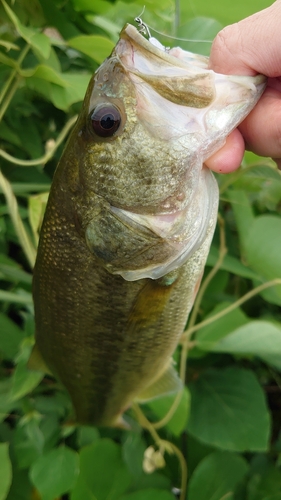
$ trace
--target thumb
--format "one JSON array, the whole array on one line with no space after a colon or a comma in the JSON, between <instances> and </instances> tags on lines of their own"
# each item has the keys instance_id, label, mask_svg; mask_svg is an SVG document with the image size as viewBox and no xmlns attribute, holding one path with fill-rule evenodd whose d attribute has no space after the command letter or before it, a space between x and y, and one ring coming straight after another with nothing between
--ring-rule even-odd
<instances>
[{"instance_id":1,"label":"thumb","mask_svg":"<svg viewBox=\"0 0 281 500\"><path fill-rule=\"evenodd\" d=\"M218 73L246 75L253 75L260 73L270 77L280 76L281 72L281 31L280 27L281 11L281 0L277 0L273 5L235 24L226 27L218 34L213 43L211 50L209 67Z\"/></svg>"}]
</instances>

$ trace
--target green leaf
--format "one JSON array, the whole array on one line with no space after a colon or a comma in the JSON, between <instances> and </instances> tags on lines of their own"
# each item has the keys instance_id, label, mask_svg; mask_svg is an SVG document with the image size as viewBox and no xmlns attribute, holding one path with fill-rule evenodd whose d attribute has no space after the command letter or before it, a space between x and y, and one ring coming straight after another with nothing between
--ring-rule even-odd
<instances>
[{"instance_id":1,"label":"green leaf","mask_svg":"<svg viewBox=\"0 0 281 500\"><path fill-rule=\"evenodd\" d=\"M175 500L175 496L171 493L169 491L157 489L151 489L145 489L124 495L124 496L120 497L120 500Z\"/></svg>"},{"instance_id":2,"label":"green leaf","mask_svg":"<svg viewBox=\"0 0 281 500\"><path fill-rule=\"evenodd\" d=\"M103 14L108 10L109 10L112 4L109 2L105 0L95 0L95 3L91 0L73 0L73 3L75 10L80 11L85 11L96 12L102 14Z\"/></svg>"},{"instance_id":3,"label":"green leaf","mask_svg":"<svg viewBox=\"0 0 281 500\"><path fill-rule=\"evenodd\" d=\"M97 26L103 30L107 33L111 40L115 41L115 43L118 41L119 37L120 30L120 26L113 21L107 19L103 16L100 16L96 15L92 17L92 23L96 26Z\"/></svg>"},{"instance_id":4,"label":"green leaf","mask_svg":"<svg viewBox=\"0 0 281 500\"><path fill-rule=\"evenodd\" d=\"M85 94L91 75L89 74L83 74L79 73L75 74L68 74L64 73L64 79L68 84L68 86L64 88L53 84L51 84L50 89L50 98L54 104L58 109L66 110L74 103L82 101L84 98Z\"/></svg>"},{"instance_id":5,"label":"green leaf","mask_svg":"<svg viewBox=\"0 0 281 500\"><path fill-rule=\"evenodd\" d=\"M171 418L165 426L166 430L167 429L175 435L178 436L180 435L185 427L187 419L189 414L190 406L190 395L188 389L185 387L179 404L175 412ZM172 405L174 401L177 396L173 395L168 395L164 397L158 398L147 403L149 407L158 418L159 420L165 417Z\"/></svg>"},{"instance_id":6,"label":"green leaf","mask_svg":"<svg viewBox=\"0 0 281 500\"><path fill-rule=\"evenodd\" d=\"M23 270L18 266L3 264L0 263L0 278L2 278L8 281L14 282L18 283L19 282L31 285L32 281L32 275ZM2 343L0 340L0 344L2 347ZM0 320L0 325L1 323L1 318ZM0 339L1 337L1 333L0 334ZM0 331L1 332L1 328Z\"/></svg>"},{"instance_id":7,"label":"green leaf","mask_svg":"<svg viewBox=\"0 0 281 500\"><path fill-rule=\"evenodd\" d=\"M62 87L66 87L68 86L68 82L64 79L64 75L49 66L42 64L39 65L31 69L21 70L20 73L23 77L28 78L32 77L41 79L53 83Z\"/></svg>"},{"instance_id":8,"label":"green leaf","mask_svg":"<svg viewBox=\"0 0 281 500\"><path fill-rule=\"evenodd\" d=\"M143 461L144 453L147 447L146 443L144 441L139 433L133 432L129 432L126 438L122 448L122 453L124 461L132 475L137 478L143 474Z\"/></svg>"},{"instance_id":9,"label":"green leaf","mask_svg":"<svg viewBox=\"0 0 281 500\"><path fill-rule=\"evenodd\" d=\"M11 8L7 4L4 0L1 1L7 14L19 33L25 41L38 51L46 60L49 57L51 46L49 39L46 35L37 32L36 30L29 27L23 26Z\"/></svg>"},{"instance_id":10,"label":"green leaf","mask_svg":"<svg viewBox=\"0 0 281 500\"><path fill-rule=\"evenodd\" d=\"M0 301L3 301L13 303L28 305L32 305L33 304L32 295L27 293L25 294L16 293L10 292L4 290L0 290Z\"/></svg>"},{"instance_id":11,"label":"green leaf","mask_svg":"<svg viewBox=\"0 0 281 500\"><path fill-rule=\"evenodd\" d=\"M279 328L276 324L261 320L259 321L252 321L236 329L213 345L209 346L209 350L215 352L223 352L233 354L255 355L267 362L272 358L275 367L274 360L281 360L281 324ZM202 345L199 340L198 347L202 348Z\"/></svg>"},{"instance_id":12,"label":"green leaf","mask_svg":"<svg viewBox=\"0 0 281 500\"><path fill-rule=\"evenodd\" d=\"M12 321L4 314L0 312L0 349L1 357L5 356L4 357L8 359L13 359L18 352L19 346L24 337L23 331Z\"/></svg>"},{"instance_id":13,"label":"green leaf","mask_svg":"<svg viewBox=\"0 0 281 500\"><path fill-rule=\"evenodd\" d=\"M20 362L17 366L13 376L13 383L11 395L13 401L19 399L33 390L34 390L41 381L44 376L44 374L40 372L30 371L27 369L25 363Z\"/></svg>"},{"instance_id":14,"label":"green leaf","mask_svg":"<svg viewBox=\"0 0 281 500\"><path fill-rule=\"evenodd\" d=\"M249 231L254 221L254 213L246 192L241 190L228 190L228 196L231 203L234 214L239 235L240 243L243 250L244 246L247 241L249 237Z\"/></svg>"},{"instance_id":15,"label":"green leaf","mask_svg":"<svg viewBox=\"0 0 281 500\"><path fill-rule=\"evenodd\" d=\"M83 448L80 453L80 474L71 495L71 500L92 500L96 499L101 500L117 500L128 488L131 481L131 477L122 460L121 447L109 439L101 439L89 446Z\"/></svg>"},{"instance_id":16,"label":"green leaf","mask_svg":"<svg viewBox=\"0 0 281 500\"><path fill-rule=\"evenodd\" d=\"M176 33L176 37L181 39L188 39L188 41L180 40L179 44L182 49L205 55L209 55L212 41L216 35L223 27L223 25L217 21L217 20L205 17L195 17L184 24L179 26ZM201 40L208 41L205 43L199 42Z\"/></svg>"},{"instance_id":17,"label":"green leaf","mask_svg":"<svg viewBox=\"0 0 281 500\"><path fill-rule=\"evenodd\" d=\"M40 372L34 371L29 370L26 365L27 359L20 359L13 374L12 379L12 387L11 396L12 400L16 400L22 397L32 391L40 382L44 378L44 373ZM31 351L28 349L28 353Z\"/></svg>"},{"instance_id":18,"label":"green leaf","mask_svg":"<svg viewBox=\"0 0 281 500\"><path fill-rule=\"evenodd\" d=\"M270 432L270 418L263 392L253 372L235 367L218 370L208 370L194 382L190 384L191 398L191 411L187 430L200 441L230 451L264 451L268 449L268 443Z\"/></svg>"},{"instance_id":19,"label":"green leaf","mask_svg":"<svg viewBox=\"0 0 281 500\"><path fill-rule=\"evenodd\" d=\"M247 500L264 500L267 498L274 500L278 500L278 497L281 496L281 471L268 459L264 456L265 457L257 457L253 460L253 464L250 471L250 478L247 487L248 497L247 495ZM259 458L261 459L259 462Z\"/></svg>"},{"instance_id":20,"label":"green leaf","mask_svg":"<svg viewBox=\"0 0 281 500\"><path fill-rule=\"evenodd\" d=\"M270 179L276 182L276 181L280 183L281 179L280 174L277 169L272 167L273 166L261 165L257 165L253 167L250 167L252 168L242 170L241 173L245 175L251 179L251 180L256 179L262 179L267 181Z\"/></svg>"},{"instance_id":21,"label":"green leaf","mask_svg":"<svg viewBox=\"0 0 281 500\"><path fill-rule=\"evenodd\" d=\"M14 59L10 58L1 52L0 53L0 62L5 65L12 67L15 69L18 69L18 65L17 63Z\"/></svg>"},{"instance_id":22,"label":"green leaf","mask_svg":"<svg viewBox=\"0 0 281 500\"><path fill-rule=\"evenodd\" d=\"M183 20L188 19L194 16L194 10L197 16L205 16L219 20L224 25L230 24L240 20L260 10L269 6L268 0L246 0L248 1L238 0L234 3L228 4L228 8L224 10L222 0L212 0L212 2L207 2L204 0L197 0L195 5L189 2L181 2L181 19Z\"/></svg>"},{"instance_id":23,"label":"green leaf","mask_svg":"<svg viewBox=\"0 0 281 500\"><path fill-rule=\"evenodd\" d=\"M9 377L8 379L0 380L0 422L2 422L6 417L12 409L14 409L15 405L11 400L10 394L11 392L11 380Z\"/></svg>"},{"instance_id":24,"label":"green leaf","mask_svg":"<svg viewBox=\"0 0 281 500\"><path fill-rule=\"evenodd\" d=\"M248 465L245 459L233 453L223 452L214 452L203 459L196 468L190 480L188 490L188 500L224 500L222 499L229 500L233 499L233 495L235 488L245 475L248 469Z\"/></svg>"},{"instance_id":25,"label":"green leaf","mask_svg":"<svg viewBox=\"0 0 281 500\"><path fill-rule=\"evenodd\" d=\"M80 426L77 430L77 441L79 445L79 447L82 447L91 444L95 441L99 439L99 432L97 428L88 426Z\"/></svg>"},{"instance_id":26,"label":"green leaf","mask_svg":"<svg viewBox=\"0 0 281 500\"><path fill-rule=\"evenodd\" d=\"M277 278L281 278L281 254L280 250L281 246L281 217L270 215L264 215L262 216L256 217L248 228L247 237L245 240L244 245L245 253L247 261L252 268L265 279L270 280ZM281 285L274 287L278 299L277 303L281 306Z\"/></svg>"},{"instance_id":27,"label":"green leaf","mask_svg":"<svg viewBox=\"0 0 281 500\"><path fill-rule=\"evenodd\" d=\"M19 469L13 462L13 475L11 487L8 494L7 498L4 500L32 500L32 486L30 483L28 476L28 471L26 468L25 470Z\"/></svg>"},{"instance_id":28,"label":"green leaf","mask_svg":"<svg viewBox=\"0 0 281 500\"><path fill-rule=\"evenodd\" d=\"M29 197L28 202L28 208L29 220L33 233L36 243L39 239L39 233L42 223L47 203L49 194L48 192L46 193L42 193L35 195Z\"/></svg>"},{"instance_id":29,"label":"green leaf","mask_svg":"<svg viewBox=\"0 0 281 500\"><path fill-rule=\"evenodd\" d=\"M20 426L15 430L13 442L14 451L17 461L19 468L24 468L28 467L37 459L42 455L44 443L44 437L42 432L39 427L39 423L38 418L33 418L24 424Z\"/></svg>"},{"instance_id":30,"label":"green leaf","mask_svg":"<svg viewBox=\"0 0 281 500\"><path fill-rule=\"evenodd\" d=\"M0 500L5 500L11 484L12 478L12 468L9 456L9 447L8 443L0 443Z\"/></svg>"},{"instance_id":31,"label":"green leaf","mask_svg":"<svg viewBox=\"0 0 281 500\"><path fill-rule=\"evenodd\" d=\"M235 329L243 325L249 321L249 320L242 310L239 307L230 312L226 314L212 323L200 329L196 334L196 346L203 350L211 351L216 344L217 346L217 342L229 334ZM223 302L215 307L209 315L207 315L205 319L208 319L226 309L231 303Z\"/></svg>"},{"instance_id":32,"label":"green leaf","mask_svg":"<svg viewBox=\"0 0 281 500\"><path fill-rule=\"evenodd\" d=\"M114 47L114 43L110 40L105 37L98 35L82 35L68 40L68 45L73 48L92 58L100 64L109 56L112 51Z\"/></svg>"},{"instance_id":33,"label":"green leaf","mask_svg":"<svg viewBox=\"0 0 281 500\"><path fill-rule=\"evenodd\" d=\"M53 500L63 494L71 490L75 484L79 471L79 458L77 453L69 448L64 446L61 446L40 457L32 466L30 472L30 477L32 482L42 496L42 500Z\"/></svg>"},{"instance_id":34,"label":"green leaf","mask_svg":"<svg viewBox=\"0 0 281 500\"><path fill-rule=\"evenodd\" d=\"M14 145L19 146L21 145L21 141L16 132L4 122L2 121L0 124L0 137L8 142L9 142Z\"/></svg>"},{"instance_id":35,"label":"green leaf","mask_svg":"<svg viewBox=\"0 0 281 500\"><path fill-rule=\"evenodd\" d=\"M134 482L130 488L130 491L136 491L146 489L165 489L171 491L172 486L171 481L168 477L163 475L162 473L156 472L149 474L143 472L137 479L136 476Z\"/></svg>"},{"instance_id":36,"label":"green leaf","mask_svg":"<svg viewBox=\"0 0 281 500\"><path fill-rule=\"evenodd\" d=\"M224 258L222 263L219 269L230 272L238 276L253 279L259 280L260 276L245 265L239 260L235 257L228 254ZM218 248L212 245L210 252L208 256L206 265L213 267L218 260L219 254Z\"/></svg>"},{"instance_id":37,"label":"green leaf","mask_svg":"<svg viewBox=\"0 0 281 500\"><path fill-rule=\"evenodd\" d=\"M264 497L263 500L281 500L281 493L277 493L269 496Z\"/></svg>"}]
</instances>

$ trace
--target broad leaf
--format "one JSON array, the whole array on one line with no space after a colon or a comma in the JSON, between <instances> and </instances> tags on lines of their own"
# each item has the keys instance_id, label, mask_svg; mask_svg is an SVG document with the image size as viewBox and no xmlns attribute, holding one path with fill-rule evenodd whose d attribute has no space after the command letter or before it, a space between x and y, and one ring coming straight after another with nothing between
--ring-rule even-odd
<instances>
[{"instance_id":1,"label":"broad leaf","mask_svg":"<svg viewBox=\"0 0 281 500\"><path fill-rule=\"evenodd\" d=\"M84 99L85 94L91 75L85 73L83 74L64 74L64 79L68 85L67 87L63 88L54 84L50 85L50 97L55 106L59 109L68 110L69 106Z\"/></svg>"},{"instance_id":2,"label":"broad leaf","mask_svg":"<svg viewBox=\"0 0 281 500\"><path fill-rule=\"evenodd\" d=\"M264 456L262 457L257 457L253 460L253 464L250 470L250 478L248 483L247 488L248 493L247 500L263 500L267 499L274 500L278 500L281 495L281 474L280 469L275 466L268 458Z\"/></svg>"},{"instance_id":3,"label":"broad leaf","mask_svg":"<svg viewBox=\"0 0 281 500\"><path fill-rule=\"evenodd\" d=\"M64 75L49 66L42 64L39 65L31 69L21 70L20 73L23 77L28 78L32 77L41 79L53 83L62 87L66 87L70 84L64 79Z\"/></svg>"},{"instance_id":4,"label":"broad leaf","mask_svg":"<svg viewBox=\"0 0 281 500\"><path fill-rule=\"evenodd\" d=\"M206 326L202 328L196 333L196 337L197 347L203 350L213 350L213 347L222 339L231 333L234 329L246 324L249 320L242 310L239 308L237 308L232 311L228 313ZM231 303L223 302L215 307L211 313L205 317L208 319L217 314L221 312L228 307Z\"/></svg>"},{"instance_id":5,"label":"broad leaf","mask_svg":"<svg viewBox=\"0 0 281 500\"><path fill-rule=\"evenodd\" d=\"M19 468L24 468L28 467L37 459L42 455L44 443L44 437L42 432L39 427L39 419L35 417L18 427L17 428L14 435L13 445L15 454Z\"/></svg>"},{"instance_id":6,"label":"broad leaf","mask_svg":"<svg viewBox=\"0 0 281 500\"><path fill-rule=\"evenodd\" d=\"M204 0L197 0L195 4L188 2L181 2L181 18L182 22L194 16L194 12L198 16L205 16L219 20L224 25L230 24L240 20L264 8L268 7L269 4L267 0L246 0L248 1L238 0L234 3L228 4L228 8L223 8L222 0L212 0L212 2L207 2Z\"/></svg>"},{"instance_id":7,"label":"broad leaf","mask_svg":"<svg viewBox=\"0 0 281 500\"><path fill-rule=\"evenodd\" d=\"M80 473L76 484L71 495L71 500L92 500L96 499L101 500L117 500L128 488L131 481L131 477L122 460L121 447L109 439L100 439L89 446L82 448L80 455Z\"/></svg>"},{"instance_id":8,"label":"broad leaf","mask_svg":"<svg viewBox=\"0 0 281 500\"><path fill-rule=\"evenodd\" d=\"M157 489L144 489L131 493L127 494L121 497L120 496L120 500L175 500L175 496L171 493L168 491Z\"/></svg>"},{"instance_id":9,"label":"broad leaf","mask_svg":"<svg viewBox=\"0 0 281 500\"><path fill-rule=\"evenodd\" d=\"M73 48L92 58L100 64L109 56L112 51L114 47L114 43L110 40L102 36L96 35L82 35L68 40L68 45Z\"/></svg>"},{"instance_id":10,"label":"broad leaf","mask_svg":"<svg viewBox=\"0 0 281 500\"><path fill-rule=\"evenodd\" d=\"M32 482L42 496L42 500L53 500L63 494L71 490L75 484L79 471L79 458L77 453L69 448L62 446L61 447L54 449L45 455L41 457L35 462L31 468L30 475Z\"/></svg>"},{"instance_id":11,"label":"broad leaf","mask_svg":"<svg viewBox=\"0 0 281 500\"><path fill-rule=\"evenodd\" d=\"M178 406L175 412L165 426L168 430L174 434L174 435L179 436L182 432L185 427L187 419L189 414L190 408L190 396L189 392L187 388L185 388ZM159 421L166 416L170 409L174 401L177 396L173 394L174 395L168 395L164 397L158 398L147 403L153 412L158 418Z\"/></svg>"},{"instance_id":12,"label":"broad leaf","mask_svg":"<svg viewBox=\"0 0 281 500\"><path fill-rule=\"evenodd\" d=\"M27 364L29 360L30 355L33 342L32 338L27 337L21 345L21 350L17 358L17 365L15 370L12 376L12 382L11 399L16 400L27 394L33 390L40 382L44 376L44 373L39 371L33 371L27 368Z\"/></svg>"},{"instance_id":13,"label":"broad leaf","mask_svg":"<svg viewBox=\"0 0 281 500\"><path fill-rule=\"evenodd\" d=\"M280 250L281 246L281 218L276 216L268 215L256 217L248 229L248 235L244 242L245 255L250 266L265 279L270 280L277 278L281 278L281 254ZM279 299L277 303L281 306L281 284L274 289Z\"/></svg>"},{"instance_id":14,"label":"broad leaf","mask_svg":"<svg viewBox=\"0 0 281 500\"><path fill-rule=\"evenodd\" d=\"M122 454L124 461L132 475L137 478L143 474L143 461L144 453L147 447L146 443L142 438L140 434L135 432L129 432L126 438L122 448Z\"/></svg>"},{"instance_id":15,"label":"broad leaf","mask_svg":"<svg viewBox=\"0 0 281 500\"><path fill-rule=\"evenodd\" d=\"M49 57L51 46L49 39L47 36L29 27L24 26L19 20L13 11L4 0L2 0L2 3L5 9L5 10L18 32L27 43L28 43L34 48L39 51L42 56L46 59Z\"/></svg>"},{"instance_id":16,"label":"broad leaf","mask_svg":"<svg viewBox=\"0 0 281 500\"><path fill-rule=\"evenodd\" d=\"M267 451L270 432L270 418L263 392L255 376L251 371L234 367L218 370L208 370L194 382L190 384L191 396L191 411L188 423L188 431L198 439L213 446L232 451Z\"/></svg>"},{"instance_id":17,"label":"broad leaf","mask_svg":"<svg viewBox=\"0 0 281 500\"><path fill-rule=\"evenodd\" d=\"M202 342L198 341L198 348L205 349L215 352L223 352L233 354L239 354L243 355L257 356L270 363L270 359L275 367L277 362L281 360L281 325L279 326L266 321L252 321L234 330L216 343L208 343L205 338Z\"/></svg>"},{"instance_id":18,"label":"broad leaf","mask_svg":"<svg viewBox=\"0 0 281 500\"><path fill-rule=\"evenodd\" d=\"M188 492L188 500L222 500L232 500L234 491L237 485L245 475L248 469L248 465L245 459L235 454L226 452L215 452L204 458L199 464L192 475L189 483Z\"/></svg>"},{"instance_id":19,"label":"broad leaf","mask_svg":"<svg viewBox=\"0 0 281 500\"><path fill-rule=\"evenodd\" d=\"M12 467L10 462L9 453L9 445L6 443L0 443L0 500L5 500L11 484L12 478Z\"/></svg>"},{"instance_id":20,"label":"broad leaf","mask_svg":"<svg viewBox=\"0 0 281 500\"><path fill-rule=\"evenodd\" d=\"M13 359L18 352L19 346L24 337L23 331L11 320L4 314L0 312L0 353L1 357L8 359Z\"/></svg>"},{"instance_id":21,"label":"broad leaf","mask_svg":"<svg viewBox=\"0 0 281 500\"><path fill-rule=\"evenodd\" d=\"M227 254L224 258L219 270L224 270L232 273L239 276L247 278L259 280L260 276L242 263L240 260L231 255ZM210 252L208 256L206 265L213 267L218 260L219 254L218 248L212 245Z\"/></svg>"}]
</instances>

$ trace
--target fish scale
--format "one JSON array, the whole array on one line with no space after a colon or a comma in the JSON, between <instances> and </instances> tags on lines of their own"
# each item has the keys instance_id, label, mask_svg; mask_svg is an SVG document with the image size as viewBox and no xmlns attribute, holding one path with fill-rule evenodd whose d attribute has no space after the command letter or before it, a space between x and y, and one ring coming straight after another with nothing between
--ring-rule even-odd
<instances>
[{"instance_id":1,"label":"fish scale","mask_svg":"<svg viewBox=\"0 0 281 500\"><path fill-rule=\"evenodd\" d=\"M264 77L236 77L217 75L207 68L207 59L183 51L179 48L162 50L145 39L134 27L126 25L111 55L100 67L90 82L79 118L71 134L55 173L41 231L33 283L36 330L36 344L29 364L53 373L67 389L72 401L77 422L82 424L114 426L123 425L122 414L134 400L145 401L181 390L182 384L173 365L172 356L184 328L201 279L216 223L218 200L218 188L212 173L203 166L204 160L223 145L226 137L253 107L264 89Z\"/></svg>"}]
</instances>

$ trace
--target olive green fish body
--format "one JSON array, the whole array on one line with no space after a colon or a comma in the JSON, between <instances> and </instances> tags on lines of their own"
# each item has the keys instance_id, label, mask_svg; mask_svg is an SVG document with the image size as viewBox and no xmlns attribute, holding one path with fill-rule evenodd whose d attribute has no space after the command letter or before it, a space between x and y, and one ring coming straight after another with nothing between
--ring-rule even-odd
<instances>
[{"instance_id":1,"label":"olive green fish body","mask_svg":"<svg viewBox=\"0 0 281 500\"><path fill-rule=\"evenodd\" d=\"M59 166L54 179L41 235L34 277L34 297L36 312L36 342L48 366L66 387L72 399L78 423L114 425L119 417L137 395L166 368L184 328L187 316L194 299L194 292L200 280L215 221L215 216L210 227L209 236L188 262L179 269L157 280L145 279L130 281L111 274L101 266L99 260L89 251L76 212L77 203L82 203L79 184L68 162L66 153ZM70 199L66 180L69 176L71 183L72 199ZM77 187L77 193L73 190L74 180Z\"/></svg>"},{"instance_id":2,"label":"olive green fish body","mask_svg":"<svg viewBox=\"0 0 281 500\"><path fill-rule=\"evenodd\" d=\"M93 77L86 94L82 110L55 173L40 237L33 287L36 327L36 344L47 366L69 391L78 423L98 425L119 425L122 414L135 399L144 400L178 390L182 386L171 363L171 358L183 330L201 278L215 226L218 200L217 184L209 170L202 166L204 160L223 144L227 135L250 110L262 92L263 84L261 78L219 76L208 70L206 59L177 49L161 50L145 39L129 24L122 32L114 51Z\"/></svg>"}]
</instances>

